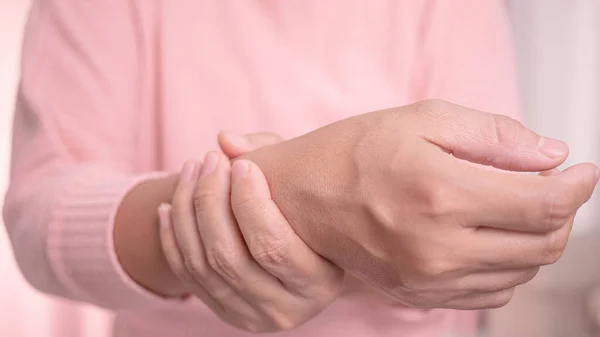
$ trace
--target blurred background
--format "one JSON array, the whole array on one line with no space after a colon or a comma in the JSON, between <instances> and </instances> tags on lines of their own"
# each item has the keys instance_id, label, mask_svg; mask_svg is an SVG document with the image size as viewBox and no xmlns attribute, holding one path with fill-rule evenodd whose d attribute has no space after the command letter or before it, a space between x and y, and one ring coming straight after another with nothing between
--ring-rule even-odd
<instances>
[{"instance_id":1,"label":"blurred background","mask_svg":"<svg viewBox=\"0 0 600 337\"><path fill-rule=\"evenodd\" d=\"M567 164L584 161L600 162L600 0L511 0L507 2L513 24L526 125L545 135L565 140L570 145L571 153ZM543 269L533 282L518 289L514 299L507 307L488 312L486 322L490 337L585 337L600 336L600 318L596 319L586 308L592 303L591 292L600 285L600 192L596 194L578 215L573 236L563 257L558 264ZM91 307L76 305L48 298L32 290L22 278L13 260L10 245L3 226L0 227L0 337L46 336L51 337L109 337L111 315ZM28 0L0 0L0 191L4 191L7 186L10 149L10 129L15 90L18 79L20 39L28 8Z\"/></svg>"}]
</instances>

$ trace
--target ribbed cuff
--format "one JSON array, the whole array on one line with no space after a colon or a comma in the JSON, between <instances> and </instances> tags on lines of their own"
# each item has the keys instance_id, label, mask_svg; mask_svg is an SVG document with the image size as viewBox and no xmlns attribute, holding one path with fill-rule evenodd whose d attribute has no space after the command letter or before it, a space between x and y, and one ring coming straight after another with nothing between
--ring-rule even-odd
<instances>
[{"instance_id":1,"label":"ribbed cuff","mask_svg":"<svg viewBox=\"0 0 600 337\"><path fill-rule=\"evenodd\" d=\"M74 293L75 297L87 302L111 309L140 310L153 310L182 303L181 299L167 299L154 294L141 287L126 274L117 259L114 247L113 237L114 221L118 208L122 200L133 187L144 181L164 176L164 173L154 173L135 176L129 176L98 167L89 167L65 178L65 183L58 201L58 206L54 209L48 235L48 249L49 259L55 273L68 288Z\"/></svg>"}]
</instances>

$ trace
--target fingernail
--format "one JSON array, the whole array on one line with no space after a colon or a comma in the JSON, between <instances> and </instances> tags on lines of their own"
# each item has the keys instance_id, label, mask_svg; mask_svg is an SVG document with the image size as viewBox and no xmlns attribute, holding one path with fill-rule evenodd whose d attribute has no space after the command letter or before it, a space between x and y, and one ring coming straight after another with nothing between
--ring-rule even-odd
<instances>
[{"instance_id":1,"label":"fingernail","mask_svg":"<svg viewBox=\"0 0 600 337\"><path fill-rule=\"evenodd\" d=\"M205 157L203 165L200 173L200 177L203 177L213 172L215 169L218 163L219 158L217 153L212 151L208 153L207 153Z\"/></svg>"},{"instance_id":2,"label":"fingernail","mask_svg":"<svg viewBox=\"0 0 600 337\"><path fill-rule=\"evenodd\" d=\"M194 161L187 161L184 165L180 176L180 180L186 183L187 183L191 182L197 167L197 163Z\"/></svg>"},{"instance_id":3,"label":"fingernail","mask_svg":"<svg viewBox=\"0 0 600 337\"><path fill-rule=\"evenodd\" d=\"M565 157L568 153L569 150L567 145L562 141L550 138L541 137L540 142L538 148L541 153L552 159L557 159Z\"/></svg>"},{"instance_id":4,"label":"fingernail","mask_svg":"<svg viewBox=\"0 0 600 337\"><path fill-rule=\"evenodd\" d=\"M166 204L167 203L162 203L158 208L159 222L161 227L166 228L170 227L170 222L171 224L170 217L170 205Z\"/></svg>"},{"instance_id":5,"label":"fingernail","mask_svg":"<svg viewBox=\"0 0 600 337\"><path fill-rule=\"evenodd\" d=\"M231 132L225 132L224 134L227 139L235 146L237 147L244 148L244 149L253 147L253 145L250 141L248 137L242 134L235 133Z\"/></svg>"},{"instance_id":6,"label":"fingernail","mask_svg":"<svg viewBox=\"0 0 600 337\"><path fill-rule=\"evenodd\" d=\"M240 181L246 177L249 171L250 167L248 163L244 160L239 160L235 162L234 163L232 169L231 176L232 174L232 183L236 183Z\"/></svg>"}]
</instances>

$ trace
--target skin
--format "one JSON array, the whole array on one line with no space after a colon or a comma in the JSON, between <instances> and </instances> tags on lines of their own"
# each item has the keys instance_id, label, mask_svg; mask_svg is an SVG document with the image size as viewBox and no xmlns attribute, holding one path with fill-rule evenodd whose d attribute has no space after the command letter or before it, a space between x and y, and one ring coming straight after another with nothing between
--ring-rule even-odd
<instances>
[{"instance_id":1,"label":"skin","mask_svg":"<svg viewBox=\"0 0 600 337\"><path fill-rule=\"evenodd\" d=\"M441 101L425 101L409 106L362 115L329 125L310 134L251 153L246 156L260 166L272 187L273 199L294 229L311 248L353 275L409 306L428 308L476 309L502 306L510 300L514 287L532 279L540 266L556 262L565 248L577 209L589 199L598 180L598 168L592 164L578 164L556 175L527 175L484 168L482 164L505 170L538 172L554 169L566 159L567 149L563 143L543 138L508 117L484 113Z\"/></svg>"},{"instance_id":2,"label":"skin","mask_svg":"<svg viewBox=\"0 0 600 337\"><path fill-rule=\"evenodd\" d=\"M172 208L164 203L159 209L161 224L161 238L163 250L171 268L187 287L189 292L201 299L224 321L244 330L255 332L271 332L290 329L300 325L316 315L335 300L342 290L344 275L343 271L311 250L292 229L271 199L268 185L264 176L256 165L247 161L237 161L232 167L228 158L222 154L212 152L207 154L201 169L198 162L190 161L183 168L180 181L174 195Z\"/></svg>"},{"instance_id":3,"label":"skin","mask_svg":"<svg viewBox=\"0 0 600 337\"><path fill-rule=\"evenodd\" d=\"M538 175L517 174L486 168L483 164L503 170L536 172L553 170L567 158L568 150L562 142L541 137L510 118L481 112L439 101L425 101L409 106L365 114L335 123L303 136L242 155L240 159L254 162L263 173L270 187L272 199L295 232L312 250L346 271L408 306L465 309L498 307L508 303L515 287L532 279L540 266L553 263L561 256L567 241L577 209L588 200L598 180L598 168L592 164L579 164L560 172ZM180 294L186 290L166 262L160 246L157 217L148 215L147 223L121 221L131 216L132 205L147 207L149 215L162 202L170 203L175 187L163 181L161 186L169 191L159 192L159 182L152 181L135 188L121 205L115 228L115 247L123 267L136 281L154 291L165 295ZM131 240L135 230L147 231L149 240L142 242ZM199 207L212 198L201 195L192 201ZM225 266L235 266L236 259L222 259ZM153 188L163 199L147 196ZM228 151L227 139L221 139L223 150ZM253 210L249 205L245 212L260 212L260 207ZM152 251L151 256L138 253Z\"/></svg>"},{"instance_id":4,"label":"skin","mask_svg":"<svg viewBox=\"0 0 600 337\"><path fill-rule=\"evenodd\" d=\"M146 181L137 185L126 195L121 204L115 218L114 240L116 253L120 263L129 276L140 285L157 294L167 297L177 297L187 294L188 289L170 267L162 250L157 209L162 204L171 204L180 179L178 173L165 177ZM220 144L231 157L280 141L277 135L269 133L258 133L245 136L229 133L223 133L220 137Z\"/></svg>"}]
</instances>

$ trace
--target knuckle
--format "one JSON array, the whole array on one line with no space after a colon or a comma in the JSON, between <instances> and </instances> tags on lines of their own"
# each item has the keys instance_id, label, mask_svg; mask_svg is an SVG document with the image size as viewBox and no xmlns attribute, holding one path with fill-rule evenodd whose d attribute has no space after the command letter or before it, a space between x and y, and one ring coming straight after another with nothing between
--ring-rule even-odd
<instances>
[{"instance_id":1,"label":"knuckle","mask_svg":"<svg viewBox=\"0 0 600 337\"><path fill-rule=\"evenodd\" d=\"M446 125L448 121L452 119L452 115L454 110L452 107L452 104L446 101L437 99L427 99L415 103L415 107L414 112L416 113L416 117L430 124L435 125Z\"/></svg>"},{"instance_id":2,"label":"knuckle","mask_svg":"<svg viewBox=\"0 0 600 337\"><path fill-rule=\"evenodd\" d=\"M241 260L240 255L233 247L223 246L218 247L214 247L207 251L207 257L208 265L218 274L228 281L235 281L240 279L240 268Z\"/></svg>"},{"instance_id":3,"label":"knuckle","mask_svg":"<svg viewBox=\"0 0 600 337\"><path fill-rule=\"evenodd\" d=\"M438 277L441 275L445 274L448 269L446 267L443 263L430 260L419 267L421 267L420 271L422 276L427 280L429 279L433 279Z\"/></svg>"},{"instance_id":4,"label":"knuckle","mask_svg":"<svg viewBox=\"0 0 600 337\"><path fill-rule=\"evenodd\" d=\"M514 277L514 279L510 280L509 284L505 285L499 285L492 290L499 291L505 290L509 288L513 288L517 286L525 284L531 281L537 274L539 270L539 267L535 267L537 268L532 268L522 272Z\"/></svg>"},{"instance_id":5,"label":"knuckle","mask_svg":"<svg viewBox=\"0 0 600 337\"><path fill-rule=\"evenodd\" d=\"M273 322L273 324L279 332L280 331L286 331L291 330L299 326L302 322L303 321L296 320L291 318L284 315L278 315L272 318Z\"/></svg>"},{"instance_id":6,"label":"knuckle","mask_svg":"<svg viewBox=\"0 0 600 337\"><path fill-rule=\"evenodd\" d=\"M450 104L446 101L438 99L426 99L416 103L416 110L420 116L433 118L434 119L438 119L448 114L449 110L449 106Z\"/></svg>"},{"instance_id":7,"label":"knuckle","mask_svg":"<svg viewBox=\"0 0 600 337\"><path fill-rule=\"evenodd\" d=\"M262 333L267 331L265 329L261 327L261 325L254 323L246 323L242 325L242 329L249 332L254 333Z\"/></svg>"},{"instance_id":8,"label":"knuckle","mask_svg":"<svg viewBox=\"0 0 600 337\"><path fill-rule=\"evenodd\" d=\"M261 265L266 267L275 268L285 265L289 262L291 253L289 246L283 237L278 236L271 234L255 234L250 241L249 248L254 259Z\"/></svg>"},{"instance_id":9,"label":"knuckle","mask_svg":"<svg viewBox=\"0 0 600 337\"><path fill-rule=\"evenodd\" d=\"M258 216L262 218L266 216L268 211L266 203L254 196L246 194L241 196L235 200L232 200L232 206L236 213L237 214L245 216Z\"/></svg>"},{"instance_id":10,"label":"knuckle","mask_svg":"<svg viewBox=\"0 0 600 337\"><path fill-rule=\"evenodd\" d=\"M423 215L433 220L438 221L446 220L451 216L460 211L458 201L457 203L458 198L455 198L456 191L452 187L448 186L443 182L441 182L436 179L432 179L422 184L418 192L415 196L417 200L416 206L419 207Z\"/></svg>"},{"instance_id":11,"label":"knuckle","mask_svg":"<svg viewBox=\"0 0 600 337\"><path fill-rule=\"evenodd\" d=\"M572 211L570 207L567 195L562 193L547 193L544 197L541 208L543 221L542 225L545 230L551 231L560 229L566 222Z\"/></svg>"},{"instance_id":12,"label":"knuckle","mask_svg":"<svg viewBox=\"0 0 600 337\"><path fill-rule=\"evenodd\" d=\"M427 206L429 208L430 216L435 219L447 218L451 215L456 213L457 209L456 208L455 201L456 199L452 197L450 192L447 187L441 186L430 188L428 201Z\"/></svg>"},{"instance_id":13,"label":"knuckle","mask_svg":"<svg viewBox=\"0 0 600 337\"><path fill-rule=\"evenodd\" d=\"M180 266L180 273L184 273L183 269L188 270L186 271L196 279L201 280L205 279L207 272L206 264L204 260L194 255L188 253L184 253L183 260L183 266Z\"/></svg>"},{"instance_id":14,"label":"knuckle","mask_svg":"<svg viewBox=\"0 0 600 337\"><path fill-rule=\"evenodd\" d=\"M566 246L567 242L567 238L563 237L560 232L552 232L547 235L547 243L545 249L543 253L543 264L553 264L557 262L561 257Z\"/></svg>"},{"instance_id":15,"label":"knuckle","mask_svg":"<svg viewBox=\"0 0 600 337\"><path fill-rule=\"evenodd\" d=\"M207 188L199 188L194 192L193 199L193 203L196 211L201 211L206 209L210 209L211 205L215 205L218 201L218 197L215 191L211 189Z\"/></svg>"},{"instance_id":16,"label":"knuckle","mask_svg":"<svg viewBox=\"0 0 600 337\"><path fill-rule=\"evenodd\" d=\"M413 290L421 291L433 289L437 280L442 276L449 272L452 268L448 262L442 258L428 257L424 257L415 259L415 267L414 276L404 278L404 285Z\"/></svg>"},{"instance_id":17,"label":"knuckle","mask_svg":"<svg viewBox=\"0 0 600 337\"><path fill-rule=\"evenodd\" d=\"M495 309L503 307L509 303L512 299L514 291L514 288L510 288L512 289L505 290L494 294L491 299L490 304L486 307L490 309Z\"/></svg>"},{"instance_id":18,"label":"knuckle","mask_svg":"<svg viewBox=\"0 0 600 337\"><path fill-rule=\"evenodd\" d=\"M517 145L521 143L521 138L524 134L522 131L523 127L521 123L514 119L510 117L505 115L495 114L491 114L491 121L496 139L496 142L500 144L504 144L509 147Z\"/></svg>"}]
</instances>

